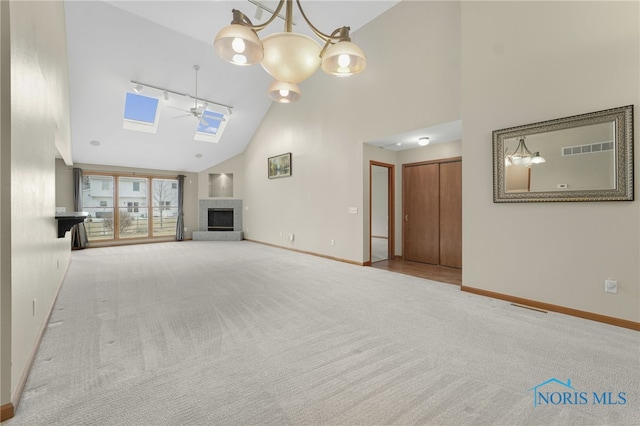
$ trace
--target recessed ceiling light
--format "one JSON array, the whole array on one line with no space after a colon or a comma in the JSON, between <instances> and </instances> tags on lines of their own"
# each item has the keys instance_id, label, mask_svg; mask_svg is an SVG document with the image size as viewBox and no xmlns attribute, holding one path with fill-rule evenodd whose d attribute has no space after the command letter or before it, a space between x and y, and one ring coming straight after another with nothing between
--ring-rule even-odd
<instances>
[{"instance_id":1,"label":"recessed ceiling light","mask_svg":"<svg viewBox=\"0 0 640 426\"><path fill-rule=\"evenodd\" d=\"M194 155L196 156L194 157L198 158L202 158L204 156L200 153L198 153Z\"/></svg>"},{"instance_id":2,"label":"recessed ceiling light","mask_svg":"<svg viewBox=\"0 0 640 426\"><path fill-rule=\"evenodd\" d=\"M97 147L101 145L100 141L95 140L91 140L90 143L91 146Z\"/></svg>"},{"instance_id":3,"label":"recessed ceiling light","mask_svg":"<svg viewBox=\"0 0 640 426\"><path fill-rule=\"evenodd\" d=\"M394 145L398 146L402 146L402 143L400 142L398 142Z\"/></svg>"},{"instance_id":4,"label":"recessed ceiling light","mask_svg":"<svg viewBox=\"0 0 640 426\"><path fill-rule=\"evenodd\" d=\"M418 144L421 146L425 146L429 144L429 137L421 137L419 138L418 139Z\"/></svg>"}]
</instances>

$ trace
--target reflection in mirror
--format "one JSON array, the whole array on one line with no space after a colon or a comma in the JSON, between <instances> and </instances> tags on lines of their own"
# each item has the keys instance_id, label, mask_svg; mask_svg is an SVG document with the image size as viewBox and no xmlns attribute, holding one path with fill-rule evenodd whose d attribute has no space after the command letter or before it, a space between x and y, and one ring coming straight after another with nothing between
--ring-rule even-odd
<instances>
[{"instance_id":1,"label":"reflection in mirror","mask_svg":"<svg viewBox=\"0 0 640 426\"><path fill-rule=\"evenodd\" d=\"M627 106L598 112L494 131L494 202L621 200L633 200L633 137L632 133L633 107Z\"/></svg>"},{"instance_id":2,"label":"reflection in mirror","mask_svg":"<svg viewBox=\"0 0 640 426\"><path fill-rule=\"evenodd\" d=\"M516 191L541 192L555 191L615 189L615 159L614 155L615 137L614 121L592 125L528 135L525 142L525 137L504 139L506 152L516 152L516 157L507 155L505 159L506 172L505 177L505 191L510 192ZM518 157L517 148L520 143L529 153L529 157L525 156Z\"/></svg>"}]
</instances>

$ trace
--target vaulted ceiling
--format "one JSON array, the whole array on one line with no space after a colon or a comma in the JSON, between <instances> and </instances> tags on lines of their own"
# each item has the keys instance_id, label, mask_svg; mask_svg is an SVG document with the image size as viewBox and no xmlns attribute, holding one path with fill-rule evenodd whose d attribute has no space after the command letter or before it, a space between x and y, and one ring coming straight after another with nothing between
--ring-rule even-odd
<instances>
[{"instance_id":1,"label":"vaulted ceiling","mask_svg":"<svg viewBox=\"0 0 640 426\"><path fill-rule=\"evenodd\" d=\"M255 22L264 22L270 14L264 11L261 19L254 19L258 8L253 1L99 1L65 1L69 66L72 140L72 156L74 163L79 163L194 172L199 172L243 152L272 104L265 94L272 78L259 66L239 67L224 62L213 51L212 43L218 31L231 22L231 9L240 9ZM198 96L234 108L218 143L195 141L194 136L198 121L195 117L186 117L177 108L187 109L195 105L192 98L172 95L165 102L161 92L146 88L142 94L160 98L159 120L156 134L144 133L122 128L125 94L133 90L132 80L182 93L195 94L195 64L200 66L198 77ZM357 29L393 6L398 1L300 1L314 25L326 33L342 26L351 26L353 39L357 44ZM283 20L278 19L258 35L262 36L282 30ZM312 35L302 18L296 14L294 31ZM277 1L260 2L268 8L275 9ZM300 85L304 95L304 82Z\"/></svg>"}]
</instances>

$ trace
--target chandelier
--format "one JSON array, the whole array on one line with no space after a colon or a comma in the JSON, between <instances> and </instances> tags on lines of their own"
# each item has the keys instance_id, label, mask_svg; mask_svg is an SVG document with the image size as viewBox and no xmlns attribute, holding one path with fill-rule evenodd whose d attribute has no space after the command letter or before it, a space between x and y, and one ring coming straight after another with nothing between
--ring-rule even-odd
<instances>
[{"instance_id":1,"label":"chandelier","mask_svg":"<svg viewBox=\"0 0 640 426\"><path fill-rule=\"evenodd\" d=\"M344 27L337 29L330 34L326 34L320 31L309 21L300 4L300 0L296 0L296 4L304 20L312 31L324 44L323 47L311 37L293 32L293 0L280 0L276 9L265 23L255 25L240 10L232 9L233 19L230 25L222 29L217 35L214 42L214 49L222 59L233 64L242 66L260 63L265 71L275 79L267 91L269 98L275 102L288 103L297 101L301 97L301 92L297 84L308 78L320 67L328 74L339 76L349 76L363 71L366 65L365 56L361 49L351 41L349 34L350 28ZM257 32L265 28L274 21L286 4L286 10L284 31L259 38Z\"/></svg>"},{"instance_id":2,"label":"chandelier","mask_svg":"<svg viewBox=\"0 0 640 426\"><path fill-rule=\"evenodd\" d=\"M518 140L518 144L513 153L509 155L505 152L505 164L507 167L512 165L516 165L528 167L535 164L541 164L547 161L542 157L538 151L532 153L528 148L525 143L525 137L520 137Z\"/></svg>"}]
</instances>

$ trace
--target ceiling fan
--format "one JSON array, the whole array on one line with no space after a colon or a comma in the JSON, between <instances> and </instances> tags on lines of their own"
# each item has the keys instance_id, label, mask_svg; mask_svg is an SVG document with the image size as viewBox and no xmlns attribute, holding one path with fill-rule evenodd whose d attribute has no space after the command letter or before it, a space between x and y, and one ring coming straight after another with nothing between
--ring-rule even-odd
<instances>
[{"instance_id":1,"label":"ceiling fan","mask_svg":"<svg viewBox=\"0 0 640 426\"><path fill-rule=\"evenodd\" d=\"M224 116L220 117L213 115L207 115L205 120L204 113L208 105L207 101L202 103L203 104L198 105L197 85L198 83L198 72L200 68L198 65L194 65L193 67L196 73L195 86L194 107L192 107L187 110L178 107L168 106L171 108L178 109L187 113L187 114L178 116L173 118L180 118L192 116L198 119L201 125L206 126L210 126L210 123L206 120L225 121Z\"/></svg>"}]
</instances>

